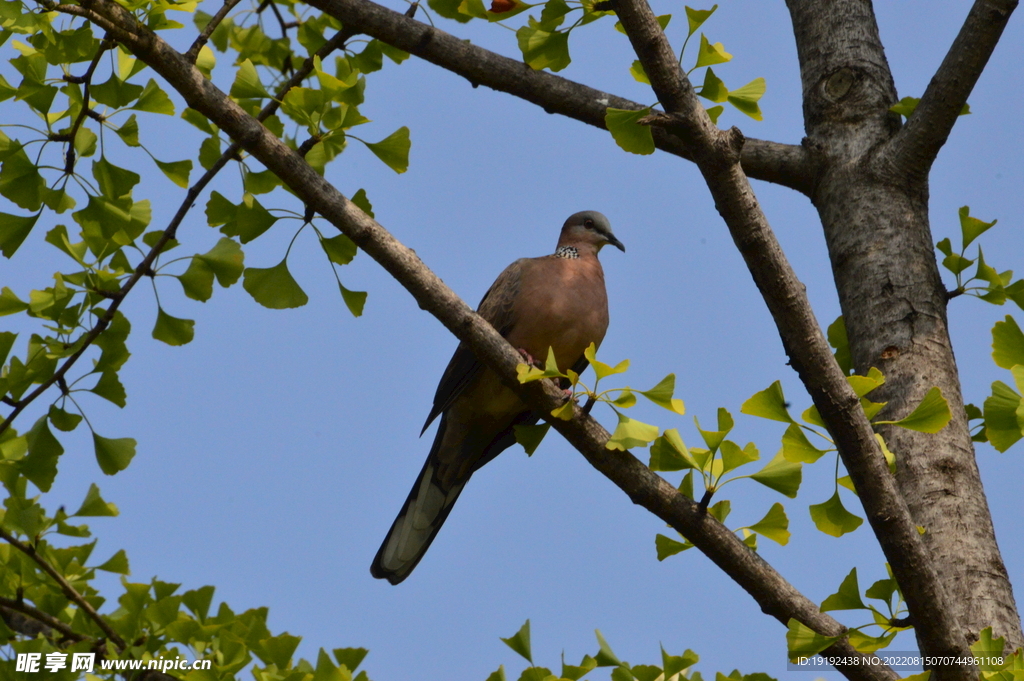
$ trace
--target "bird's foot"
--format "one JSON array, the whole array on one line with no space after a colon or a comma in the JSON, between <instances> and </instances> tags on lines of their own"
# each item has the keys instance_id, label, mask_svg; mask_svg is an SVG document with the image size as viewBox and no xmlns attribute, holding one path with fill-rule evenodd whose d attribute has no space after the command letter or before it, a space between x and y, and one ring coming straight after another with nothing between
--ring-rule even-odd
<instances>
[{"instance_id":1,"label":"bird's foot","mask_svg":"<svg viewBox=\"0 0 1024 681\"><path fill-rule=\"evenodd\" d=\"M542 363L538 360L533 357L526 349L522 348L517 348L517 350L521 355L524 359L526 363L537 368L542 369L544 368Z\"/></svg>"}]
</instances>

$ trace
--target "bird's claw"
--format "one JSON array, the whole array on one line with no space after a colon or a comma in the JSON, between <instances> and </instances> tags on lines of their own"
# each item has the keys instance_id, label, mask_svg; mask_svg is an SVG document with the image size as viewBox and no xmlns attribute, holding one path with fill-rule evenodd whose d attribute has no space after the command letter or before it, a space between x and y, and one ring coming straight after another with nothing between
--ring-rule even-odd
<instances>
[{"instance_id":1,"label":"bird's claw","mask_svg":"<svg viewBox=\"0 0 1024 681\"><path fill-rule=\"evenodd\" d=\"M524 359L527 364L535 367L543 370L543 366L541 362L533 357L526 349L522 348L517 348L517 350Z\"/></svg>"}]
</instances>

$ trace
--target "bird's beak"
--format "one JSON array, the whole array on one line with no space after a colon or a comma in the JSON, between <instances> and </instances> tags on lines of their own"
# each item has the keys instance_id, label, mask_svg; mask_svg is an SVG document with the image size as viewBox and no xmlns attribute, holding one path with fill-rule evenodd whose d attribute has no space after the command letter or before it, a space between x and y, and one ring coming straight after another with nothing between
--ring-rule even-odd
<instances>
[{"instance_id":1,"label":"bird's beak","mask_svg":"<svg viewBox=\"0 0 1024 681\"><path fill-rule=\"evenodd\" d=\"M608 235L606 238L608 244L612 245L620 250L620 251L625 252L626 250L624 245L613 235Z\"/></svg>"}]
</instances>

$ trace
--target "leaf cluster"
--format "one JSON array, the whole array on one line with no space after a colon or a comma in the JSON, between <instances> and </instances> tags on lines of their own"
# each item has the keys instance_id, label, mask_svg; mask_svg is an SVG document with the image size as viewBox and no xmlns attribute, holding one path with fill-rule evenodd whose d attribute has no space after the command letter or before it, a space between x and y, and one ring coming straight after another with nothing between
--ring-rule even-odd
<instances>
[{"instance_id":1,"label":"leaf cluster","mask_svg":"<svg viewBox=\"0 0 1024 681\"><path fill-rule=\"evenodd\" d=\"M693 669L700 659L698 654L688 648L680 655L671 655L661 648L661 664L644 664L632 665L620 659L614 652L600 631L595 631L599 648L594 655L584 655L579 665L566 664L563 656L560 672L556 674L548 668L535 665L532 658L530 620L527 620L514 636L500 639L531 664L518 677L518 681L577 681L588 678L591 673L600 668L610 669L610 680L615 681L703 681L702 673ZM742 674L736 669L727 675L719 672L715 676L716 681L774 681L769 675L761 673ZM487 681L506 681L510 678L502 664L498 669L487 677Z\"/></svg>"},{"instance_id":2,"label":"leaf cluster","mask_svg":"<svg viewBox=\"0 0 1024 681\"><path fill-rule=\"evenodd\" d=\"M737 89L731 91L710 67L732 61L732 55L726 51L722 43L713 43L701 32L695 63L687 72L688 76L698 69L706 68L703 83L697 95L715 104L706 111L715 125L724 110L722 104L727 103L755 120L762 121L763 117L758 102L766 91L766 80L760 77ZM618 145L627 152L644 155L652 154L655 148L649 121L654 105L637 111L608 108L605 119L606 126ZM715 5L709 10L696 10L687 6L685 10L687 18L688 31L680 52L679 61L681 65L689 41L719 6ZM639 60L633 62L630 72L639 83L651 84ZM662 15L657 18L663 30L669 26L672 15ZM625 34L621 23L616 23L616 29Z\"/></svg>"}]
</instances>

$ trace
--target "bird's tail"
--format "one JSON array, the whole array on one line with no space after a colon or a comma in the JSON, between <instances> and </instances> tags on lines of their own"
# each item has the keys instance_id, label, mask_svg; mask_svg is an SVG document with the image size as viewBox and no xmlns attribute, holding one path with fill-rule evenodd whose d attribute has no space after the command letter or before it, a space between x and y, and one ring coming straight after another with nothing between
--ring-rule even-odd
<instances>
[{"instance_id":1,"label":"bird's tail","mask_svg":"<svg viewBox=\"0 0 1024 681\"><path fill-rule=\"evenodd\" d=\"M437 461L432 450L405 503L378 551L371 566L371 574L377 579L386 579L392 584L398 584L409 575L424 555L448 516L466 481L462 480L446 491L437 478ZM438 440L442 437L444 421L439 429Z\"/></svg>"}]
</instances>

